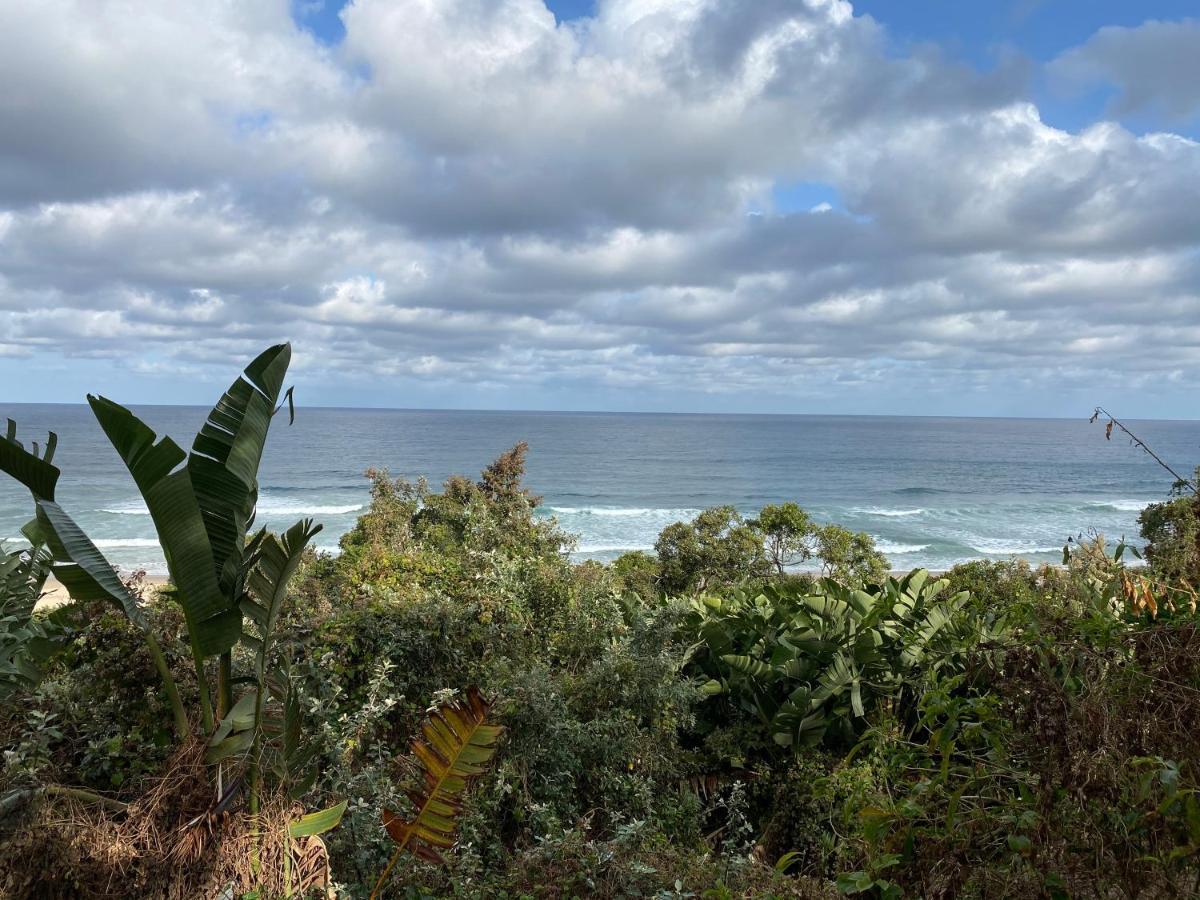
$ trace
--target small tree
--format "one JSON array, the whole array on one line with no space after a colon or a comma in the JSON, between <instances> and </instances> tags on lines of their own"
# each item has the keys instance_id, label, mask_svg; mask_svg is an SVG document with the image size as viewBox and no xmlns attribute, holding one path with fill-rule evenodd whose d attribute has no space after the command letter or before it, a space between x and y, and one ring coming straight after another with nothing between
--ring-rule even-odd
<instances>
[{"instance_id":1,"label":"small tree","mask_svg":"<svg viewBox=\"0 0 1200 900\"><path fill-rule=\"evenodd\" d=\"M779 576L784 575L786 567L800 564L809 560L813 555L815 526L806 512L793 502L787 502L782 504L765 506L760 512L758 518L749 523L761 532L767 557Z\"/></svg>"},{"instance_id":2,"label":"small tree","mask_svg":"<svg viewBox=\"0 0 1200 900\"><path fill-rule=\"evenodd\" d=\"M660 567L659 586L663 593L668 595L702 591L715 584L736 584L749 578L764 577L769 571L770 565L765 554L761 535L757 528L746 522L733 506L721 506L704 510L691 523L675 522L661 532L655 545Z\"/></svg>"},{"instance_id":3,"label":"small tree","mask_svg":"<svg viewBox=\"0 0 1200 900\"><path fill-rule=\"evenodd\" d=\"M815 533L817 549L816 555L823 561L823 574L844 583L861 581L877 583L886 576L890 568L889 562L876 548L873 538L865 532L853 532L839 525L831 524L817 528Z\"/></svg>"}]
</instances>

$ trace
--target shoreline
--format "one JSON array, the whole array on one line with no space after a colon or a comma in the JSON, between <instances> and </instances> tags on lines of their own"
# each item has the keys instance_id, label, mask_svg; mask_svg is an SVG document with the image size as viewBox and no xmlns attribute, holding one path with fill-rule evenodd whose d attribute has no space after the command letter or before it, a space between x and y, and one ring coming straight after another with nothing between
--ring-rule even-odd
<instances>
[{"instance_id":1,"label":"shoreline","mask_svg":"<svg viewBox=\"0 0 1200 900\"><path fill-rule=\"evenodd\" d=\"M54 609L67 603L70 599L64 586L51 574L45 582L42 594L35 606L35 611L44 611ZM169 583L169 579L163 576L145 576L142 581L145 596L152 596L160 588L165 586Z\"/></svg>"}]
</instances>

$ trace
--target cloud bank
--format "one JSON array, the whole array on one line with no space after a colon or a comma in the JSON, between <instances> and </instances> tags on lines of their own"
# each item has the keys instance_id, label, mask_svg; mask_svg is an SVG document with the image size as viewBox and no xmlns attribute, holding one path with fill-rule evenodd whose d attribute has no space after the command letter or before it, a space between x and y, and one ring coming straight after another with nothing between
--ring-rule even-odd
<instances>
[{"instance_id":1,"label":"cloud bank","mask_svg":"<svg viewBox=\"0 0 1200 900\"><path fill-rule=\"evenodd\" d=\"M1054 78L1118 86L1112 110L1161 113L1163 130L1135 133L1108 119L1072 133L1049 126L1029 99L1033 64L1015 57L984 73L927 47L898 54L883 27L840 0L601 0L595 17L560 24L540 0L357 0L344 10L345 40L328 48L297 24L286 2L136 5L98 0L41 0L0 5L0 184L0 366L7 400L73 399L13 375L72 363L155 377L187 394L271 340L293 340L304 397L345 404L1015 413L1083 412L1072 404L1129 397L1146 414L1194 416L1200 343L1200 144L1171 130L1198 111L1197 79L1175 78L1167 54L1200 60L1196 23L1148 23L1140 29L1106 29L1049 64ZM795 203L809 184L837 202Z\"/></svg>"}]
</instances>

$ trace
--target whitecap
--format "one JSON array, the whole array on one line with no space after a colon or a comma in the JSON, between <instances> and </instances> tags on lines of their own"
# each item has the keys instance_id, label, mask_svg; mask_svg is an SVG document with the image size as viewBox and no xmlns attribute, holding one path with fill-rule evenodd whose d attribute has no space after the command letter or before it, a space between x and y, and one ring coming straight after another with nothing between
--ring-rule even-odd
<instances>
[{"instance_id":1,"label":"whitecap","mask_svg":"<svg viewBox=\"0 0 1200 900\"><path fill-rule=\"evenodd\" d=\"M909 544L887 541L882 541L876 540L876 549L886 555L902 555L920 552L928 549L928 544Z\"/></svg>"},{"instance_id":2,"label":"whitecap","mask_svg":"<svg viewBox=\"0 0 1200 900\"><path fill-rule=\"evenodd\" d=\"M1014 541L1003 539L993 539L973 538L968 543L970 547L980 553L987 555L1015 555L1035 553L1055 553L1061 551L1063 545L1051 546L1041 546L1027 542Z\"/></svg>"},{"instance_id":3,"label":"whitecap","mask_svg":"<svg viewBox=\"0 0 1200 900\"><path fill-rule=\"evenodd\" d=\"M574 552L582 554L609 552L622 552L642 550L648 551L652 549L651 545L627 543L628 544L581 544L576 547Z\"/></svg>"},{"instance_id":4,"label":"whitecap","mask_svg":"<svg viewBox=\"0 0 1200 900\"><path fill-rule=\"evenodd\" d=\"M260 503L257 507L257 516L292 516L327 515L343 515L359 511L364 508L363 504L331 505L318 505L297 501L273 501L275 502Z\"/></svg>"},{"instance_id":5,"label":"whitecap","mask_svg":"<svg viewBox=\"0 0 1200 900\"><path fill-rule=\"evenodd\" d=\"M149 509L139 500L134 500L112 507L100 508L100 512L112 514L127 515L149 515Z\"/></svg>"},{"instance_id":6,"label":"whitecap","mask_svg":"<svg viewBox=\"0 0 1200 900\"><path fill-rule=\"evenodd\" d=\"M115 538L113 539L95 539L93 542L97 548L104 549L156 548L160 546L158 539L140 538Z\"/></svg>"},{"instance_id":7,"label":"whitecap","mask_svg":"<svg viewBox=\"0 0 1200 900\"><path fill-rule=\"evenodd\" d=\"M852 511L863 514L887 517L905 517L924 514L926 510L922 508L910 509L868 508L856 508Z\"/></svg>"},{"instance_id":8,"label":"whitecap","mask_svg":"<svg viewBox=\"0 0 1200 900\"><path fill-rule=\"evenodd\" d=\"M257 509L257 516L298 516L343 515L360 511L365 507L362 503L347 504L343 505L312 503L301 500L274 500L267 498L260 500ZM149 515L149 511L141 501L132 500L112 507L101 508L100 512L122 515Z\"/></svg>"},{"instance_id":9,"label":"whitecap","mask_svg":"<svg viewBox=\"0 0 1200 900\"><path fill-rule=\"evenodd\" d=\"M641 517L691 519L700 513L699 509L649 508L605 507L563 507L551 506L544 508L549 512L562 515L581 515L607 517Z\"/></svg>"},{"instance_id":10,"label":"whitecap","mask_svg":"<svg viewBox=\"0 0 1200 900\"><path fill-rule=\"evenodd\" d=\"M1152 503L1159 501L1148 501L1124 499L1122 500L1109 500L1099 504L1119 511L1128 512L1140 512Z\"/></svg>"}]
</instances>

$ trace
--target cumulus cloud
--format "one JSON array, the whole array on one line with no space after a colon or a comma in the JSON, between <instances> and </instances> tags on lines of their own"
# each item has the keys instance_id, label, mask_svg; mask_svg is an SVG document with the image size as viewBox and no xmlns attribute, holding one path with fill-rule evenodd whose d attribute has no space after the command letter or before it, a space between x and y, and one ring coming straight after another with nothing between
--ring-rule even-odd
<instances>
[{"instance_id":1,"label":"cumulus cloud","mask_svg":"<svg viewBox=\"0 0 1200 900\"><path fill-rule=\"evenodd\" d=\"M1117 92L1111 107L1116 114L1143 113L1164 117L1177 123L1195 120L1200 114L1200 19L1187 19L1180 21L1148 21L1137 27L1104 27L1085 43L1060 55L1051 66L1052 74L1068 86L1088 87L1098 84L1113 86Z\"/></svg>"},{"instance_id":2,"label":"cumulus cloud","mask_svg":"<svg viewBox=\"0 0 1200 900\"><path fill-rule=\"evenodd\" d=\"M0 78L17 87L0 97L0 358L109 357L118 365L184 373L221 371L265 341L292 337L301 371L344 386L334 400L353 404L371 384L431 385L463 405L586 396L591 404L636 406L636 397L725 397L732 408L803 409L817 397L873 410L895 395L974 395L985 409L1001 410L1005 391L1043 395L1051 385L1170 385L1181 394L1196 387L1191 365L1200 346L1200 144L1176 133L1136 134L1111 121L1070 133L1047 125L1027 97L1027 64L1014 60L991 72L976 71L929 48L898 56L881 25L839 0L652 0L602 0L595 18L560 24L540 0L357 0L344 10L345 41L328 49L295 23L284 0L244 4L199 0L185 9L49 0L0 7ZM1098 59L1119 60L1102 71L1134 98L1159 76L1106 30L1053 64L1064 71ZM825 184L836 201L777 211L772 192L796 181ZM1152 102L1185 112L1190 101L1158 93ZM1142 40L1156 22L1117 36Z\"/></svg>"}]
</instances>

